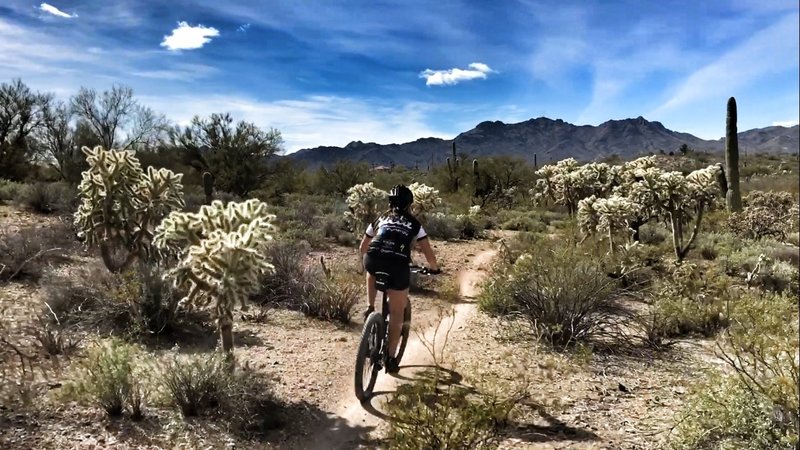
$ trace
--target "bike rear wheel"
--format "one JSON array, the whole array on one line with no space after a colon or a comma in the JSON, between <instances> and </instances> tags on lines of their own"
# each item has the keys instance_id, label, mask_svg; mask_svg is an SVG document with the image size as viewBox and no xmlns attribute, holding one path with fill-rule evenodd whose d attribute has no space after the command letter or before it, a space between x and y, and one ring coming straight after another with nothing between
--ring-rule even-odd
<instances>
[{"instance_id":1,"label":"bike rear wheel","mask_svg":"<svg viewBox=\"0 0 800 450\"><path fill-rule=\"evenodd\" d=\"M365 323L358 349L355 367L355 393L360 402L371 396L378 374L382 357L382 347L384 332L383 316L377 312L373 312L368 317Z\"/></svg>"},{"instance_id":2,"label":"bike rear wheel","mask_svg":"<svg viewBox=\"0 0 800 450\"><path fill-rule=\"evenodd\" d=\"M410 298L407 302L404 312L404 318L403 325L401 331L400 343L399 344L396 356L396 360L398 364L401 362L403 355L407 345L410 333L411 317L411 303Z\"/></svg>"}]
</instances>

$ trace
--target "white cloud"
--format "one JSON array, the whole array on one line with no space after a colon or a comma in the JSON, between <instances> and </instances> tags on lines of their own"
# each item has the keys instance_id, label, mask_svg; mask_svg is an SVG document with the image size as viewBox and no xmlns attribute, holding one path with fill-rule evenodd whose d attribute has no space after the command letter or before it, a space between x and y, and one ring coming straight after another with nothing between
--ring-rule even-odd
<instances>
[{"instance_id":1,"label":"white cloud","mask_svg":"<svg viewBox=\"0 0 800 450\"><path fill-rule=\"evenodd\" d=\"M495 72L488 65L481 63L470 63L467 69L463 69L455 68L447 70L435 70L427 69L420 73L420 78L425 78L427 86L438 85L454 85L462 81L475 79L479 78L486 79L488 73Z\"/></svg>"},{"instance_id":2,"label":"white cloud","mask_svg":"<svg viewBox=\"0 0 800 450\"><path fill-rule=\"evenodd\" d=\"M69 14L60 10L60 9L47 3L41 3L39 9L42 11L52 15L64 18L74 18L78 17L77 14Z\"/></svg>"},{"instance_id":3,"label":"white cloud","mask_svg":"<svg viewBox=\"0 0 800 450\"><path fill-rule=\"evenodd\" d=\"M170 50L179 50L196 49L200 48L205 44L210 42L211 38L219 36L219 31L212 27L206 27L202 25L195 26L191 26L186 22L180 21L177 28L173 29L169 36L165 36L160 45Z\"/></svg>"},{"instance_id":4,"label":"white cloud","mask_svg":"<svg viewBox=\"0 0 800 450\"><path fill-rule=\"evenodd\" d=\"M250 121L263 128L274 127L280 131L285 142L285 150L289 153L305 148L321 146L344 146L353 141L374 142L382 144L409 142L424 137L451 138L455 135L431 127L429 115L447 106L416 102L402 104L334 96L312 96L297 100L283 100L263 102L244 97L216 95L205 96L174 96L170 97L140 96L140 100L155 110L163 113L177 124L186 125L195 114L205 118L212 113L230 112L236 120Z\"/></svg>"},{"instance_id":5,"label":"white cloud","mask_svg":"<svg viewBox=\"0 0 800 450\"><path fill-rule=\"evenodd\" d=\"M780 126L789 128L797 125L800 124L800 120L789 120L787 121L777 121L772 123L772 126Z\"/></svg>"},{"instance_id":6,"label":"white cloud","mask_svg":"<svg viewBox=\"0 0 800 450\"><path fill-rule=\"evenodd\" d=\"M727 97L737 89L763 76L778 73L798 67L797 55L799 50L798 45L798 22L800 18L797 13L786 15L779 21L755 34L738 47L725 54L718 59L694 72L684 81L670 98L649 115L653 115L704 99L716 97Z\"/></svg>"},{"instance_id":7,"label":"white cloud","mask_svg":"<svg viewBox=\"0 0 800 450\"><path fill-rule=\"evenodd\" d=\"M237 28L237 31L242 33L246 33L251 26L251 24L249 23L245 23Z\"/></svg>"}]
</instances>

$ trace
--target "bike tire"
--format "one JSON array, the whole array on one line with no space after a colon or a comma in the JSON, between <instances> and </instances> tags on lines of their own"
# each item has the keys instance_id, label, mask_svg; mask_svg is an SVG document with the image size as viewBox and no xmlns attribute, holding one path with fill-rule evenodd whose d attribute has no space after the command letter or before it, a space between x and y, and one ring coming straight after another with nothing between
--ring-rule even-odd
<instances>
[{"instance_id":1,"label":"bike tire","mask_svg":"<svg viewBox=\"0 0 800 450\"><path fill-rule=\"evenodd\" d=\"M359 401L363 401L371 396L377 377L379 369L373 364L372 370L368 384L364 387L364 370L368 358L376 358L381 361L381 349L384 331L383 316L377 312L372 312L365 322L360 341L356 358L355 371L355 394ZM373 337L377 348L370 349L370 341ZM370 355L371 349L373 354Z\"/></svg>"},{"instance_id":2,"label":"bike tire","mask_svg":"<svg viewBox=\"0 0 800 450\"><path fill-rule=\"evenodd\" d=\"M399 365L406 349L410 333L411 317L411 303L410 298L407 302L406 307L404 311L404 318L403 325L401 331L400 343L399 344L396 356L396 360Z\"/></svg>"}]
</instances>

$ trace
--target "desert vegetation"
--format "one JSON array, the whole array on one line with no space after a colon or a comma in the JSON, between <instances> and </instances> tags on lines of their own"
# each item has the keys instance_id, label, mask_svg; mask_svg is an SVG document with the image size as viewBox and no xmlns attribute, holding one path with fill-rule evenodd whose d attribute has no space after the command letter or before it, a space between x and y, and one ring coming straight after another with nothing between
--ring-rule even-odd
<instances>
[{"instance_id":1,"label":"desert vegetation","mask_svg":"<svg viewBox=\"0 0 800 450\"><path fill-rule=\"evenodd\" d=\"M0 440L5 448L68 448L88 444L135 448L179 443L185 447L303 448L313 437L327 433L371 434L330 415L342 399L352 400L351 373L366 295L356 246L366 226L384 210L388 188L407 183L416 194L413 209L431 236L446 274L413 282L414 323L421 335L443 323L440 311L463 305L476 308L462 327L446 330L444 351L431 346L428 367L409 377L382 402L389 420L371 433L373 447L404 449L530 447L551 441L592 442L610 448L724 449L729 448L794 449L798 443L798 311L800 222L797 155L738 155L733 141L724 155L682 150L623 161L558 161L540 166L507 157L477 157L459 152L457 143L426 169L398 167L379 171L365 163L341 162L313 170L280 156L281 133L219 113L180 128L136 100L131 89L118 85L102 92L82 88L68 103L59 103L17 80L0 85L0 90L0 292ZM496 250L474 299L459 294L460 275L486 250ZM735 127L735 102L727 118Z\"/></svg>"}]
</instances>

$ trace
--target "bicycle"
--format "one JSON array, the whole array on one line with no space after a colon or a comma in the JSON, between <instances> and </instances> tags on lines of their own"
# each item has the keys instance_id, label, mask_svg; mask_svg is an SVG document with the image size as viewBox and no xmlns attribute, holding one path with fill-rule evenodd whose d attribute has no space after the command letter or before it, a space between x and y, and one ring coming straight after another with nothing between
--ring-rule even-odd
<instances>
[{"instance_id":1,"label":"bicycle","mask_svg":"<svg viewBox=\"0 0 800 450\"><path fill-rule=\"evenodd\" d=\"M377 290L382 292L381 312L373 311L365 321L357 353L355 368L355 394L359 401L363 401L371 396L379 372L386 367L389 358L388 347L389 313L387 288L388 274L379 272L375 274ZM411 311L411 302L409 298L404 311L404 317L399 344L395 358L400 363L406 347L410 331ZM433 272L425 267L410 265L411 273L426 275L433 275L441 272Z\"/></svg>"}]
</instances>

